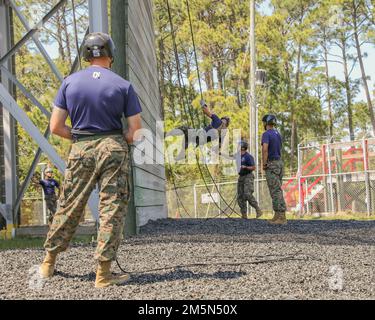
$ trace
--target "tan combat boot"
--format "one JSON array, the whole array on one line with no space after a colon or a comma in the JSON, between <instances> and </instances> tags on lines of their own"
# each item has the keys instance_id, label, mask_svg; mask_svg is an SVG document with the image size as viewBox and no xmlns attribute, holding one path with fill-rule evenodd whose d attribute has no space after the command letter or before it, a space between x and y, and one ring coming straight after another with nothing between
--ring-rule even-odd
<instances>
[{"instance_id":1,"label":"tan combat boot","mask_svg":"<svg viewBox=\"0 0 375 320\"><path fill-rule=\"evenodd\" d=\"M279 213L275 212L273 218L267 221L270 223L272 223L276 221L277 219L278 221L278 214Z\"/></svg>"},{"instance_id":2,"label":"tan combat boot","mask_svg":"<svg viewBox=\"0 0 375 320\"><path fill-rule=\"evenodd\" d=\"M52 277L55 269L55 266L57 254L55 253L53 253L47 252L46 256L42 264L40 265L39 270L41 278L45 279L50 278Z\"/></svg>"},{"instance_id":3,"label":"tan combat boot","mask_svg":"<svg viewBox=\"0 0 375 320\"><path fill-rule=\"evenodd\" d=\"M256 210L256 219L259 219L263 214L260 208L258 207Z\"/></svg>"},{"instance_id":4,"label":"tan combat boot","mask_svg":"<svg viewBox=\"0 0 375 320\"><path fill-rule=\"evenodd\" d=\"M273 225L286 225L287 223L287 221L285 212L276 212L275 215L274 219L270 220L269 223Z\"/></svg>"},{"instance_id":5,"label":"tan combat boot","mask_svg":"<svg viewBox=\"0 0 375 320\"><path fill-rule=\"evenodd\" d=\"M112 275L111 270L110 272L111 265L111 261L106 261L108 262L99 262L99 263L96 275L95 288L104 288L113 285L117 285L125 283L129 278L129 275L124 275L116 276Z\"/></svg>"},{"instance_id":6,"label":"tan combat boot","mask_svg":"<svg viewBox=\"0 0 375 320\"><path fill-rule=\"evenodd\" d=\"M242 219L247 219L248 218L247 213L242 213L241 216L242 214Z\"/></svg>"}]
</instances>

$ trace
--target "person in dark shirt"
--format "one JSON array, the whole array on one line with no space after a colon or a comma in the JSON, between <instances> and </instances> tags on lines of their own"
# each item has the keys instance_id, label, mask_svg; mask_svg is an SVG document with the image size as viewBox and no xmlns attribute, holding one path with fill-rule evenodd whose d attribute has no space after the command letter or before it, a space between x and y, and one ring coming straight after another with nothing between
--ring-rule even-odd
<instances>
[{"instance_id":1,"label":"person in dark shirt","mask_svg":"<svg viewBox=\"0 0 375 320\"><path fill-rule=\"evenodd\" d=\"M265 131L262 136L262 151L263 169L265 170L267 183L272 200L273 208L275 215L269 222L272 224L283 225L287 223L286 216L286 205L283 194L282 187L282 181L284 168L283 167L283 162L281 158L282 138L279 132L275 129L276 121L276 117L272 114L263 116L263 122Z\"/></svg>"},{"instance_id":2,"label":"person in dark shirt","mask_svg":"<svg viewBox=\"0 0 375 320\"><path fill-rule=\"evenodd\" d=\"M228 128L230 124L230 117L226 116L222 117L221 118L210 110L205 101L201 100L201 105L204 115L211 119L211 123L207 126L200 129L195 129L185 125L173 130L169 132L166 136L178 136L182 134L184 135L184 145L186 150L192 142L196 147L211 142L219 139L219 151L220 149L224 130ZM175 158L178 160L184 157L184 150L181 150L180 154Z\"/></svg>"},{"instance_id":3,"label":"person in dark shirt","mask_svg":"<svg viewBox=\"0 0 375 320\"><path fill-rule=\"evenodd\" d=\"M50 123L51 133L73 141L67 164L58 211L56 213L45 243L46 256L39 270L42 278L53 277L57 255L67 249L83 215L85 207L92 192L98 184L99 190L99 225L97 247L94 255L98 265L95 283L95 288L102 288L123 283L129 279L129 275L114 276L111 271L111 264L116 258L117 251L123 236L125 218L131 190L129 175L129 167L130 163L129 146L140 135L142 109L137 95L131 83L110 70L114 60L115 45L108 34L98 32L86 35L83 47L83 58L91 65L80 72L72 74L64 80L56 96ZM126 118L127 126L125 131L122 124L122 117ZM72 128L65 124L69 116L71 120Z\"/></svg>"},{"instance_id":4,"label":"person in dark shirt","mask_svg":"<svg viewBox=\"0 0 375 320\"><path fill-rule=\"evenodd\" d=\"M248 143L244 141L240 141L240 151L237 155L237 165L239 176L237 187L237 196L238 204L241 210L242 218L247 219L247 202L256 210L256 218L261 218L262 214L261 210L253 194L254 192L254 175L253 173L256 168L256 165L253 156L247 152L248 148Z\"/></svg>"},{"instance_id":5,"label":"person in dark shirt","mask_svg":"<svg viewBox=\"0 0 375 320\"><path fill-rule=\"evenodd\" d=\"M54 179L53 178L53 170L50 168L48 168L44 171L45 179L39 181L39 184L42 186L46 203L46 204L48 211L48 223L49 227L51 226L53 219L54 216L56 212L57 204L57 197L59 196L60 192L60 186L58 182ZM58 190L58 194L57 196L55 190L57 189Z\"/></svg>"}]
</instances>

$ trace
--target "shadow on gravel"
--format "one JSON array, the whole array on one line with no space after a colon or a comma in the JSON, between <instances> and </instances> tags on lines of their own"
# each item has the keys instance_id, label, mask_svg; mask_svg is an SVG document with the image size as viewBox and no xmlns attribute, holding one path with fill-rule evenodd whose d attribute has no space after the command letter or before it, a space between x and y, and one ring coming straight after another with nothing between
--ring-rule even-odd
<instances>
[{"instance_id":1,"label":"shadow on gravel","mask_svg":"<svg viewBox=\"0 0 375 320\"><path fill-rule=\"evenodd\" d=\"M173 271L163 274L154 274L150 273L138 274L132 274L129 280L125 285L143 285L155 283L160 282L165 282L181 280L196 279L196 280L204 278L209 279L214 279L227 280L236 279L246 275L246 272L226 271L218 271L212 274L200 272L194 272L180 268Z\"/></svg>"},{"instance_id":2,"label":"shadow on gravel","mask_svg":"<svg viewBox=\"0 0 375 320\"><path fill-rule=\"evenodd\" d=\"M88 274L82 275L78 275L67 273L60 271L56 270L58 271L55 271L55 275L67 279L78 279L82 281L88 282L92 282L95 281L96 275L94 272L92 272Z\"/></svg>"},{"instance_id":3,"label":"shadow on gravel","mask_svg":"<svg viewBox=\"0 0 375 320\"><path fill-rule=\"evenodd\" d=\"M143 285L155 283L160 282L164 282L181 280L194 279L200 279L204 278L209 279L216 279L225 280L236 279L246 275L246 272L226 271L218 271L212 274L199 272L196 273L191 271L180 268L178 268L173 271L168 272L163 274L150 273L136 274L132 274L129 280L123 285ZM84 275L77 275L65 273L66 272L56 271L54 275L67 279L73 279L82 281L87 282L94 282L96 276L94 272Z\"/></svg>"},{"instance_id":4,"label":"shadow on gravel","mask_svg":"<svg viewBox=\"0 0 375 320\"><path fill-rule=\"evenodd\" d=\"M328 245L375 245L375 221L346 221L340 220L318 221L290 220L286 226L271 226L266 220L219 219L165 219L150 222L140 230L140 235L134 238L132 242L179 242L220 242L232 241L251 242L266 242L275 241L288 242L293 241L313 243Z\"/></svg>"}]
</instances>

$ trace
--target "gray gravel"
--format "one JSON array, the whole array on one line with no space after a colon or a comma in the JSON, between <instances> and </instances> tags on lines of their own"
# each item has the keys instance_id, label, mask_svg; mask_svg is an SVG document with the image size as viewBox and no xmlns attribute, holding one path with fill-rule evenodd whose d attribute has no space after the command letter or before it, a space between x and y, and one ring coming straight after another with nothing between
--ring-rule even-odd
<instances>
[{"instance_id":1,"label":"gray gravel","mask_svg":"<svg viewBox=\"0 0 375 320\"><path fill-rule=\"evenodd\" d=\"M0 251L0 299L247 299L375 299L375 221L290 221L287 226L277 227L268 225L265 221L230 219L196 220L172 220L168 219L150 223L141 229L140 235L128 239L120 246L119 259L124 268L131 272L131 279L126 285L98 290L94 289L95 265L93 258L94 246L88 245L74 247L59 256L56 276L44 283L38 282L33 268L43 259L44 251L35 249L4 251ZM119 272L118 268L114 265L114 271Z\"/></svg>"}]
</instances>

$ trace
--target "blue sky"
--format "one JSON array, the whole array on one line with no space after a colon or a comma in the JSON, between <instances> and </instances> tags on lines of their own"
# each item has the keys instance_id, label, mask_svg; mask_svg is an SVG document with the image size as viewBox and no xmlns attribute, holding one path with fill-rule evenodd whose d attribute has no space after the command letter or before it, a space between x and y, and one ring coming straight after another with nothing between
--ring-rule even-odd
<instances>
[{"instance_id":1,"label":"blue sky","mask_svg":"<svg viewBox=\"0 0 375 320\"><path fill-rule=\"evenodd\" d=\"M371 97L374 98L374 94L375 84L374 86L375 78L375 45L364 45L362 51L368 54L367 58L364 58L364 62L366 74L370 77L370 80L368 81ZM330 73L339 79L344 81L344 74L342 65L337 63L330 63L329 67L330 69ZM351 74L352 79L357 79L361 78L361 73L360 68L358 62L353 71L352 76ZM361 100L366 101L365 91L361 84L360 92L356 98L356 102ZM334 52L332 53L339 54L339 52L332 51Z\"/></svg>"},{"instance_id":2,"label":"blue sky","mask_svg":"<svg viewBox=\"0 0 375 320\"><path fill-rule=\"evenodd\" d=\"M362 48L362 53L367 53L367 58L363 58L365 67L366 75L371 78L368 82L371 96L373 100L375 97L374 89L375 91L375 44L365 44ZM340 80L344 80L344 75L343 66L338 63L330 62L329 64L330 74ZM266 1L259 9L262 13L268 15L272 14L272 10L268 3L271 1ZM352 80L361 78L361 72L358 62L352 73L351 76ZM365 101L366 99L365 90L361 84L359 93L354 100L358 101ZM340 51L336 48L332 48L332 53L335 54L340 55ZM356 51L353 47L349 53L357 56ZM331 59L336 60L336 57Z\"/></svg>"}]
</instances>

